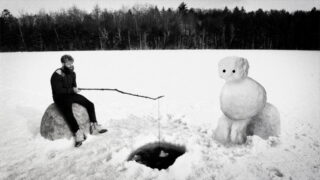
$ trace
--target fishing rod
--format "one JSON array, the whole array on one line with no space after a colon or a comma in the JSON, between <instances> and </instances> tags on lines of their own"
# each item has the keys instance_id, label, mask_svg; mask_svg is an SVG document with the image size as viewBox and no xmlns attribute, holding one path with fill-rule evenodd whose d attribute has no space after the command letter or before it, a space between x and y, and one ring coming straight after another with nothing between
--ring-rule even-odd
<instances>
[{"instance_id":1,"label":"fishing rod","mask_svg":"<svg viewBox=\"0 0 320 180\"><path fill-rule=\"evenodd\" d=\"M77 88L80 90L91 90L108 91L115 91L120 93L123 94L139 97L154 100L158 100L158 132L158 137L159 149L161 146L161 134L160 117L160 103L159 99L165 96L159 96L155 98L154 98L147 96L140 95L126 92L117 89L105 88ZM163 150L161 150L159 154L159 157L164 158L168 156L170 154L168 153L167 153Z\"/></svg>"},{"instance_id":2,"label":"fishing rod","mask_svg":"<svg viewBox=\"0 0 320 180\"><path fill-rule=\"evenodd\" d=\"M147 96L140 95L126 92L116 89L106 88L77 88L80 90L93 90L108 91L115 91L120 93L123 94L134 96L144 98L153 100L157 100L165 96L161 95L163 96L159 96L155 98L154 98Z\"/></svg>"}]
</instances>

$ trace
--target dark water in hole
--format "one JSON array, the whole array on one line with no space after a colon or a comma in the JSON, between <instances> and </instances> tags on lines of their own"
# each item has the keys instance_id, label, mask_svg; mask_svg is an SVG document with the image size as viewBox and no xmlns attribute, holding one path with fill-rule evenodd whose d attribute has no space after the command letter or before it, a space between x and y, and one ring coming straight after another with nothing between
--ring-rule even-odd
<instances>
[{"instance_id":1,"label":"dark water in hole","mask_svg":"<svg viewBox=\"0 0 320 180\"><path fill-rule=\"evenodd\" d=\"M161 142L159 147L159 142L154 142L156 143L150 143L143 146L139 148L133 152L129 155L128 160L129 161L133 160L137 162L145 165L149 167L154 169L156 168L160 170L162 169L166 169L174 163L176 159L177 158L186 152L186 150L184 146L175 145L170 143L162 142ZM161 152L162 151L165 156L161 157L159 156Z\"/></svg>"}]
</instances>

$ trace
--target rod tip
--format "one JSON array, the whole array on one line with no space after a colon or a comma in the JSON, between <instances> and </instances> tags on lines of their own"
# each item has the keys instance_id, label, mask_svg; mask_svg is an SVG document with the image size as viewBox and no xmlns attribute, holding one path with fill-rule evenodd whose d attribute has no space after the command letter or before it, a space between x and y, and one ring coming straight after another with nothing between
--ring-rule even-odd
<instances>
[{"instance_id":1,"label":"rod tip","mask_svg":"<svg viewBox=\"0 0 320 180\"><path fill-rule=\"evenodd\" d=\"M158 97L156 98L158 99L163 98L165 96L160 96Z\"/></svg>"}]
</instances>

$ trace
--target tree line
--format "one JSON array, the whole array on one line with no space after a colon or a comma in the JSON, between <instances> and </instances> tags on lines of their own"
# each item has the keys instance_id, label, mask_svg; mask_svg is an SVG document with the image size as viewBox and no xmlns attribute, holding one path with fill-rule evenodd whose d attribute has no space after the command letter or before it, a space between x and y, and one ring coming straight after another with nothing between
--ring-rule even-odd
<instances>
[{"instance_id":1,"label":"tree line","mask_svg":"<svg viewBox=\"0 0 320 180\"><path fill-rule=\"evenodd\" d=\"M309 11L297 11L290 13L284 10L276 10L264 11L260 9L255 11L247 12L242 8L237 7L231 10L227 8L221 9L189 9L185 3L181 3L177 9L163 9L159 10L157 6L136 6L125 10L109 11L96 5L90 13L76 7L49 13L42 11L36 14L23 14L18 17L14 17L7 8L2 11L0 19L0 51L4 52L11 51L50 51L73 50L117 50L146 49L288 49L311 50L320 50L320 11L314 8Z\"/></svg>"}]
</instances>

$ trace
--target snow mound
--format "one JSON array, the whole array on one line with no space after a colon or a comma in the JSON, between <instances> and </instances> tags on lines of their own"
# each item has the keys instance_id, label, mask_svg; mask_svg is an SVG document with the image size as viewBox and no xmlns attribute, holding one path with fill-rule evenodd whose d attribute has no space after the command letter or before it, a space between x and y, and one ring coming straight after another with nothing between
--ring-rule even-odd
<instances>
[{"instance_id":1,"label":"snow mound","mask_svg":"<svg viewBox=\"0 0 320 180\"><path fill-rule=\"evenodd\" d=\"M258 116L253 117L253 119L250 123L247 128L247 134L250 135L256 135L264 139L267 139L272 136L279 136L280 134L280 115L276 107L269 103L266 103L266 105L262 111L262 112L257 115Z\"/></svg>"}]
</instances>

